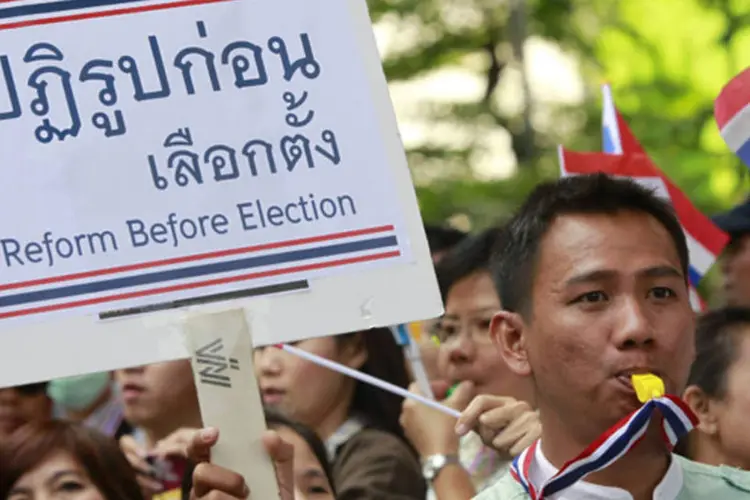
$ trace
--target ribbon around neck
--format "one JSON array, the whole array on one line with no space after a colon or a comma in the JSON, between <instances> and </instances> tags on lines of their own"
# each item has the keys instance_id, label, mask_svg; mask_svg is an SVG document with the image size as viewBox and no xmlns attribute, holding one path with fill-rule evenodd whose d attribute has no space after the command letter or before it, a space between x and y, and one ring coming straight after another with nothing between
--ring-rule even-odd
<instances>
[{"instance_id":1,"label":"ribbon around neck","mask_svg":"<svg viewBox=\"0 0 750 500\"><path fill-rule=\"evenodd\" d=\"M591 473L604 469L623 456L643 437L654 414L654 410L659 409L662 417L663 438L670 450L676 445L677 441L697 425L697 418L686 404L674 395L666 395L648 401L639 409L631 413L604 433L578 456L564 464L560 470L537 489L530 481L529 471L539 440L535 442L513 460L510 472L513 478L520 483L533 500L542 500L571 486L576 482Z\"/></svg>"}]
</instances>

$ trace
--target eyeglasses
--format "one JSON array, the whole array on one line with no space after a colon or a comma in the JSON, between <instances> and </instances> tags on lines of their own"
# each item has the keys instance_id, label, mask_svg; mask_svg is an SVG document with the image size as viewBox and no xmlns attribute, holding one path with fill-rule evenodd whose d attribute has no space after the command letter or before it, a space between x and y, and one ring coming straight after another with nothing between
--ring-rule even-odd
<instances>
[{"instance_id":1,"label":"eyeglasses","mask_svg":"<svg viewBox=\"0 0 750 500\"><path fill-rule=\"evenodd\" d=\"M36 396L45 393L47 388L48 382L41 382L35 383L22 385L13 387L12 388L22 395L27 396Z\"/></svg>"},{"instance_id":2,"label":"eyeglasses","mask_svg":"<svg viewBox=\"0 0 750 500\"><path fill-rule=\"evenodd\" d=\"M442 318L432 325L431 334L438 338L441 344L452 340L459 337L462 332L466 332L475 343L490 343L489 328L492 320L493 314L489 313L479 315L463 317L447 316Z\"/></svg>"}]
</instances>

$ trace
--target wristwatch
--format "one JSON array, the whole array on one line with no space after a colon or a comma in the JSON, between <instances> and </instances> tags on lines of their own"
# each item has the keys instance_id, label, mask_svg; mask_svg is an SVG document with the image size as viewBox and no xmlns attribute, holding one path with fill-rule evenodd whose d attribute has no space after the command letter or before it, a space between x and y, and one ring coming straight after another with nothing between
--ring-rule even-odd
<instances>
[{"instance_id":1,"label":"wristwatch","mask_svg":"<svg viewBox=\"0 0 750 500\"><path fill-rule=\"evenodd\" d=\"M442 469L449 465L456 464L460 464L459 457L455 455L435 454L437 455L432 455L425 458L422 463L423 478L429 482L433 482Z\"/></svg>"}]
</instances>

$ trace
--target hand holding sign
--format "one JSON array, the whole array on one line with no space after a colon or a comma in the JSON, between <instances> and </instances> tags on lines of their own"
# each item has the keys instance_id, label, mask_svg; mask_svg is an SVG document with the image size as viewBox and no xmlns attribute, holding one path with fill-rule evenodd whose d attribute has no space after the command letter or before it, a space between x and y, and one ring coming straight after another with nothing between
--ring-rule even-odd
<instances>
[{"instance_id":1,"label":"hand holding sign","mask_svg":"<svg viewBox=\"0 0 750 500\"><path fill-rule=\"evenodd\" d=\"M193 473L193 486L189 496L193 500L213 498L242 499L253 498L252 492L249 488L240 474L225 468L210 463L210 450L218 441L219 433L216 429L208 428L199 431L195 431L191 437L187 452L189 459L198 464ZM281 439L275 431L268 431L263 437L263 445L275 465L279 487L281 500L294 500L293 461L293 447Z\"/></svg>"}]
</instances>

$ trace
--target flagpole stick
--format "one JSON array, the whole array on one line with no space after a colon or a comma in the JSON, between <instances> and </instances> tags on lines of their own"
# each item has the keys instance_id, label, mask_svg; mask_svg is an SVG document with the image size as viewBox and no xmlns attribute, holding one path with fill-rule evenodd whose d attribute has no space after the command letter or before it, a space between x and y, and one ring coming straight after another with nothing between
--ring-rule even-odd
<instances>
[{"instance_id":1,"label":"flagpole stick","mask_svg":"<svg viewBox=\"0 0 750 500\"><path fill-rule=\"evenodd\" d=\"M316 364L330 369L360 381L374 386L407 399L411 399L445 414L457 418L461 416L460 412L428 398L408 391L400 387L372 376L300 349L286 344L276 344L275 347L295 355Z\"/></svg>"}]
</instances>

